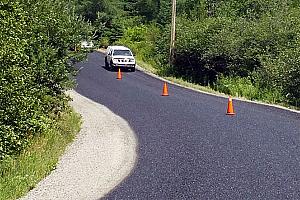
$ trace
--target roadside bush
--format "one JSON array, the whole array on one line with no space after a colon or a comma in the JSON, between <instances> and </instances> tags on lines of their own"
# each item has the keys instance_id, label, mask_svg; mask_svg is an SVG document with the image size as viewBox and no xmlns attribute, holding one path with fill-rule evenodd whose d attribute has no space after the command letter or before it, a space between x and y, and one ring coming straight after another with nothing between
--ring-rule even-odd
<instances>
[{"instance_id":1,"label":"roadside bush","mask_svg":"<svg viewBox=\"0 0 300 200\"><path fill-rule=\"evenodd\" d=\"M299 100L299 83L298 79L299 69L299 50L300 48L298 40L300 32L300 21L297 17L300 13L300 9L290 8L289 5L283 4L284 7L280 10L273 10L279 8L274 5L269 13L261 13L253 18L249 18L226 16L209 17L201 20L191 20L184 17L178 20L176 51L176 55L173 70L176 76L181 77L189 81L206 85L212 85L217 82L219 89L222 82L218 77L235 77L239 80L249 77L261 91L273 91L275 95L250 95L250 98L266 96L272 96L272 102L280 102L289 103L293 105L298 104ZM247 94L247 87L242 87L246 90L245 92L239 91L238 94L243 93Z\"/></svg>"},{"instance_id":2,"label":"roadside bush","mask_svg":"<svg viewBox=\"0 0 300 200\"><path fill-rule=\"evenodd\" d=\"M109 38L107 37L102 37L100 40L100 47L105 48L107 48L109 45Z\"/></svg>"},{"instance_id":3,"label":"roadside bush","mask_svg":"<svg viewBox=\"0 0 300 200\"><path fill-rule=\"evenodd\" d=\"M70 81L70 75L71 69L67 63L70 57L68 50L80 41L82 36L89 30L88 26L76 16L72 14L72 7L67 2L55 0L38 1L34 0L27 0L11 1L5 0L0 3L0 69L0 159L14 154L18 154L27 144L30 138L44 131L52 123L48 116L51 113L59 114L66 106L68 100L64 94L63 91Z\"/></svg>"},{"instance_id":4,"label":"roadside bush","mask_svg":"<svg viewBox=\"0 0 300 200\"><path fill-rule=\"evenodd\" d=\"M132 50L136 55L137 58L141 60L149 63L153 65L154 66L159 62L158 58L156 56L157 54L155 50L155 45L156 41L159 36L160 32L158 28L155 24L152 24L148 25L144 25L136 26L131 28L127 28L124 32L124 36L115 43L125 45L127 46L132 49Z\"/></svg>"},{"instance_id":5,"label":"roadside bush","mask_svg":"<svg viewBox=\"0 0 300 200\"><path fill-rule=\"evenodd\" d=\"M214 86L214 89L223 93L235 96L241 97L245 97L252 100L255 99L257 99L259 95L259 88L254 85L249 78L231 77L219 77Z\"/></svg>"}]
</instances>

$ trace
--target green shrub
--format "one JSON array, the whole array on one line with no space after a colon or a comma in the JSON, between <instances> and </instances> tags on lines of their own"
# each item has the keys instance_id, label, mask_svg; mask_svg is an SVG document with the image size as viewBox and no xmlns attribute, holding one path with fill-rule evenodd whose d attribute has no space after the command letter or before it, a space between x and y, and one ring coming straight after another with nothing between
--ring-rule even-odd
<instances>
[{"instance_id":1,"label":"green shrub","mask_svg":"<svg viewBox=\"0 0 300 200\"><path fill-rule=\"evenodd\" d=\"M154 25L156 24L151 24L147 26L146 25L136 26L131 28L127 28L124 33L123 37L119 39L119 40L115 43L120 44L127 46L132 49L132 50L136 55L137 58L141 60L149 63L155 66L159 60L157 58L157 54L155 50L155 45L156 41L159 36L160 32L158 28Z\"/></svg>"},{"instance_id":2,"label":"green shrub","mask_svg":"<svg viewBox=\"0 0 300 200\"><path fill-rule=\"evenodd\" d=\"M220 92L231 95L239 97L244 97L251 100L259 100L271 103L280 103L284 102L284 96L283 96L281 91L280 91L275 88L270 87L268 88L260 88L258 84L253 83L249 78L243 77L245 78L229 76L229 77L220 76L216 82L213 86L214 89Z\"/></svg>"},{"instance_id":3,"label":"green shrub","mask_svg":"<svg viewBox=\"0 0 300 200\"><path fill-rule=\"evenodd\" d=\"M65 108L68 100L64 94L63 91L70 81L70 73L72 70L68 64L71 55L68 50L80 41L82 36L91 28L72 13L72 7L65 1L53 0L25 0L11 1L5 0L0 3L0 69L0 159L14 154L18 154L27 144L30 139L36 135L45 131L53 121L49 119L49 114L53 113L58 114Z\"/></svg>"},{"instance_id":4,"label":"green shrub","mask_svg":"<svg viewBox=\"0 0 300 200\"><path fill-rule=\"evenodd\" d=\"M107 48L109 46L110 42L108 37L102 37L100 40L100 47Z\"/></svg>"},{"instance_id":5,"label":"green shrub","mask_svg":"<svg viewBox=\"0 0 300 200\"><path fill-rule=\"evenodd\" d=\"M281 2L279 6L272 1L271 5L259 1L262 10L252 14L240 12L234 14L230 13L216 12L215 16L202 19L191 20L186 17L180 17L177 21L177 31L176 52L175 61L171 71L178 77L182 77L187 80L205 85L211 85L217 82L219 89L221 83L217 76L232 77L250 78L261 91L268 91L266 96L259 94L263 98L272 99L272 102L282 102L289 103L293 105L298 104L299 100L299 57L300 44L297 39L300 34L300 21L298 17L300 13L300 9ZM242 87L247 91L243 92L237 89L236 93L254 98L247 87ZM248 6L243 4L236 5L240 11ZM233 4L228 4L233 10ZM269 9L264 9L266 5ZM235 81L237 85L241 85Z\"/></svg>"},{"instance_id":6,"label":"green shrub","mask_svg":"<svg viewBox=\"0 0 300 200\"><path fill-rule=\"evenodd\" d=\"M249 78L233 77L219 77L215 85L214 86L215 89L223 93L228 94L235 96L241 97L245 97L252 100L253 99L258 99L259 95L259 88L255 87Z\"/></svg>"}]
</instances>

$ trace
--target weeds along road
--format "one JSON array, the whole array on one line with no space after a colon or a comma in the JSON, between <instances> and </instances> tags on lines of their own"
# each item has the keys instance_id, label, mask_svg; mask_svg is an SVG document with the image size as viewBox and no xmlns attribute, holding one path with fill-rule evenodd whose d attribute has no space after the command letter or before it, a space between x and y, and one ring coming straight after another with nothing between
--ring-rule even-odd
<instances>
[{"instance_id":1,"label":"weeds along road","mask_svg":"<svg viewBox=\"0 0 300 200\"><path fill-rule=\"evenodd\" d=\"M117 72L108 71L104 67L104 54L94 52L90 54L87 61L78 65L81 69L77 78L78 85L76 91L82 95L105 106L128 122L136 135L138 142L136 166L128 177L103 199L300 199L300 114L271 107L233 100L236 116L226 116L227 99L200 93L169 84L169 96L165 97L161 96L162 92L163 82L139 71L122 73L122 80L116 80Z\"/></svg>"}]
</instances>

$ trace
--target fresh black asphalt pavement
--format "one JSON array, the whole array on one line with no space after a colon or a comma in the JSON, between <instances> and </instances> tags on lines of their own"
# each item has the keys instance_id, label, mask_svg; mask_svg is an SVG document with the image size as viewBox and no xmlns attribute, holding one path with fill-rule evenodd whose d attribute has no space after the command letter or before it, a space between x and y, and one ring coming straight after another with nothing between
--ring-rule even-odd
<instances>
[{"instance_id":1,"label":"fresh black asphalt pavement","mask_svg":"<svg viewBox=\"0 0 300 200\"><path fill-rule=\"evenodd\" d=\"M137 154L138 156L135 167L129 176L119 185L102 199L157 199L161 200L170 199L300 199L300 114L268 106L234 100L233 102L236 116L226 116L227 99L222 97L214 96L201 93L169 84L169 96L162 97L163 82L139 71L122 73L122 80L116 80L117 72L104 69L104 55L98 52L89 53L88 60L77 65L81 69L77 77L77 86L76 91L82 95L107 107L116 114L127 120L136 135L138 142Z\"/></svg>"}]
</instances>

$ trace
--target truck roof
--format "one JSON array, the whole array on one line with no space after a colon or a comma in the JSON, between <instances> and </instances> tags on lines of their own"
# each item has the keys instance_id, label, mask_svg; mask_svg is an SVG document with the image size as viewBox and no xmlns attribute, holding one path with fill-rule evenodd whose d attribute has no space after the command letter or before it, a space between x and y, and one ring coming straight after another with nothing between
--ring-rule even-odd
<instances>
[{"instance_id":1,"label":"truck roof","mask_svg":"<svg viewBox=\"0 0 300 200\"><path fill-rule=\"evenodd\" d=\"M121 50L130 50L130 49L124 46L108 46L108 48L110 48L114 50L116 49Z\"/></svg>"}]
</instances>

